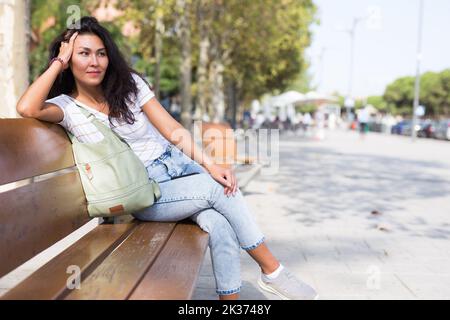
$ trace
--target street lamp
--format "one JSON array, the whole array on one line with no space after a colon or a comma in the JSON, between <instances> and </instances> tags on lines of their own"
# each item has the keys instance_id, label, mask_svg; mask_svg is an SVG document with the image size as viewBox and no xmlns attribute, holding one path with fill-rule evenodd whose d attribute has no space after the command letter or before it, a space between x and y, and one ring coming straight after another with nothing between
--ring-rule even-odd
<instances>
[{"instance_id":1,"label":"street lamp","mask_svg":"<svg viewBox=\"0 0 450 320\"><path fill-rule=\"evenodd\" d=\"M354 104L352 97L353 78L354 60L355 37L356 29L359 23L365 19L365 17L353 18L352 28L342 30L350 35L350 49L349 80L348 84L347 97L344 103L346 108L347 114L347 120L352 120L350 116L350 111Z\"/></svg>"},{"instance_id":2,"label":"street lamp","mask_svg":"<svg viewBox=\"0 0 450 320\"><path fill-rule=\"evenodd\" d=\"M411 135L412 140L415 141L416 137L416 132L415 128L417 123L417 111L419 106L420 84L420 65L422 58L422 34L423 18L424 4L424 0L419 0L419 14L418 35L417 52L416 65L416 69L415 90L414 94L413 113L413 117Z\"/></svg>"},{"instance_id":3,"label":"street lamp","mask_svg":"<svg viewBox=\"0 0 450 320\"><path fill-rule=\"evenodd\" d=\"M347 111L347 119L351 121L350 114L350 110L354 105L354 100L352 99L353 87L354 65L356 34L356 29L359 23L363 21L367 22L366 24L367 28L373 30L381 28L381 11L379 7L375 6L367 7L367 14L361 17L354 17L351 28L342 30L350 35L350 64L348 90L348 94L345 100L345 104Z\"/></svg>"},{"instance_id":4,"label":"street lamp","mask_svg":"<svg viewBox=\"0 0 450 320\"><path fill-rule=\"evenodd\" d=\"M352 94L353 84L353 80L354 64L354 60L355 40L355 34L357 25L365 18L354 18L353 22L352 27L348 32L349 32L351 41L350 42L351 47L350 52L350 70L349 77L348 92L350 98Z\"/></svg>"},{"instance_id":5,"label":"street lamp","mask_svg":"<svg viewBox=\"0 0 450 320\"><path fill-rule=\"evenodd\" d=\"M321 87L323 82L324 66L324 56L327 49L326 47L322 47L320 53L316 56L318 56L319 64L319 78L318 82L317 87L319 90L324 88L319 88Z\"/></svg>"}]
</instances>

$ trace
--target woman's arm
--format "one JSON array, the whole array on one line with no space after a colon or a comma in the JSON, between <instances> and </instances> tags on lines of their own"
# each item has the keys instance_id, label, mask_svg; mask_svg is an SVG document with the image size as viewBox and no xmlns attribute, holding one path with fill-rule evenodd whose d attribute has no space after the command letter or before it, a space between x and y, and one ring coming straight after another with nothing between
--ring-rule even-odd
<instances>
[{"instance_id":1,"label":"woman's arm","mask_svg":"<svg viewBox=\"0 0 450 320\"><path fill-rule=\"evenodd\" d=\"M226 169L215 164L213 160L205 154L202 149L197 146L188 130L186 129L169 114L160 104L156 98L152 98L143 106L143 110L150 121L161 134L168 140L175 145L188 156L206 168L213 178L220 183L225 186L225 195L234 194L237 189L237 181L233 172L231 169Z\"/></svg>"},{"instance_id":2,"label":"woman's arm","mask_svg":"<svg viewBox=\"0 0 450 320\"><path fill-rule=\"evenodd\" d=\"M45 102L51 87L56 78L61 71L62 67L61 63L55 62L28 88L19 100L16 107L17 111L22 117L35 118L41 120L57 123L62 121L64 115L62 110L58 107L54 105L46 103Z\"/></svg>"},{"instance_id":3,"label":"woman's arm","mask_svg":"<svg viewBox=\"0 0 450 320\"><path fill-rule=\"evenodd\" d=\"M62 110L53 104L45 103L45 101L52 86L57 77L62 71L68 67L68 63L71 57L73 49L73 43L78 33L74 33L68 43L63 43L58 57L62 59L64 63L55 60L44 73L32 83L19 100L16 107L19 114L24 117L29 117L56 123L61 121L64 115Z\"/></svg>"}]
</instances>

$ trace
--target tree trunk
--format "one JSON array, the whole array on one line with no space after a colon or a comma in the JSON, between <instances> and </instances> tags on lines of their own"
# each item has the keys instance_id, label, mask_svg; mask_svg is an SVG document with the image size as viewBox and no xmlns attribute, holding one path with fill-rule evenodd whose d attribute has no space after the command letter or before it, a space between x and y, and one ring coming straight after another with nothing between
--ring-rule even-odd
<instances>
[{"instance_id":1,"label":"tree trunk","mask_svg":"<svg viewBox=\"0 0 450 320\"><path fill-rule=\"evenodd\" d=\"M18 100L28 86L28 79L29 75L28 64L28 53L30 33L30 4L28 0L22 1L0 1L0 92L3 92L0 96L0 117L6 117L11 118L18 117L15 106Z\"/></svg>"},{"instance_id":2,"label":"tree trunk","mask_svg":"<svg viewBox=\"0 0 450 320\"><path fill-rule=\"evenodd\" d=\"M223 122L225 113L225 101L224 86L223 75L224 67L220 60L216 56L216 58L212 60L210 71L211 92L212 96L211 102L212 110L212 117L214 123Z\"/></svg>"},{"instance_id":3,"label":"tree trunk","mask_svg":"<svg viewBox=\"0 0 450 320\"><path fill-rule=\"evenodd\" d=\"M157 5L156 11L155 34L155 62L154 79L154 83L153 90L158 100L160 97L160 70L162 51L162 42L164 30L162 0L157 0L156 7Z\"/></svg>"},{"instance_id":4,"label":"tree trunk","mask_svg":"<svg viewBox=\"0 0 450 320\"><path fill-rule=\"evenodd\" d=\"M181 44L181 62L180 66L181 98L181 122L184 127L189 129L191 125L191 53L191 43L190 20L189 13L190 15L190 0L178 0L177 2L180 12L179 32Z\"/></svg>"},{"instance_id":5,"label":"tree trunk","mask_svg":"<svg viewBox=\"0 0 450 320\"><path fill-rule=\"evenodd\" d=\"M237 101L237 92L236 83L234 80L231 80L227 81L227 106L226 113L227 117L231 120L231 127L236 130L237 122L237 114L238 110Z\"/></svg>"},{"instance_id":6,"label":"tree trunk","mask_svg":"<svg viewBox=\"0 0 450 320\"><path fill-rule=\"evenodd\" d=\"M209 50L210 44L208 28L207 5L206 1L199 1L198 12L198 20L200 37L199 48L199 60L197 72L197 84L198 88L197 93L197 100L198 102L195 117L201 119L207 112L207 105L210 100L210 96L207 83L208 79Z\"/></svg>"}]
</instances>

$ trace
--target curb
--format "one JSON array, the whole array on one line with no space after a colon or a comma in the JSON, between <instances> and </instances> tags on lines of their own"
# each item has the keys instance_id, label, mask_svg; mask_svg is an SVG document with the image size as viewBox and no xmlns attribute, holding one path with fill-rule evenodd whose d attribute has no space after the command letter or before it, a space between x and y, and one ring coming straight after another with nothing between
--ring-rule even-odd
<instances>
[{"instance_id":1,"label":"curb","mask_svg":"<svg viewBox=\"0 0 450 320\"><path fill-rule=\"evenodd\" d=\"M237 178L239 185L240 190L244 190L250 181L259 174L262 167L262 165L260 164L254 164L250 165L238 165L235 169L236 178Z\"/></svg>"}]
</instances>

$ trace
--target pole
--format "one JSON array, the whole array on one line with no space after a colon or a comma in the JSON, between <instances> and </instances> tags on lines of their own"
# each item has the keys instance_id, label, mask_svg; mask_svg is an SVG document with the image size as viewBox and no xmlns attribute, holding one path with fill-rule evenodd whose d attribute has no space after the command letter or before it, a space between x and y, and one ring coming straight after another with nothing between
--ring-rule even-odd
<instances>
[{"instance_id":1,"label":"pole","mask_svg":"<svg viewBox=\"0 0 450 320\"><path fill-rule=\"evenodd\" d=\"M357 23L357 22L356 18L355 20L354 18L352 27L350 31L349 30L350 36L350 67L349 76L348 91L348 95L350 98L352 94L353 80L353 75L354 57L354 53L355 43L354 45L355 39L355 31Z\"/></svg>"},{"instance_id":2,"label":"pole","mask_svg":"<svg viewBox=\"0 0 450 320\"><path fill-rule=\"evenodd\" d=\"M414 97L413 110L413 117L411 135L412 140L415 141L416 137L416 132L415 128L417 123L417 109L419 105L420 85L420 65L422 57L421 46L422 48L422 29L423 21L424 1L420 0L419 9L419 14L418 37L417 49L416 68L415 91Z\"/></svg>"},{"instance_id":3,"label":"pole","mask_svg":"<svg viewBox=\"0 0 450 320\"><path fill-rule=\"evenodd\" d=\"M326 49L326 47L322 47L319 56L320 65L319 74L319 80L317 86L319 92L322 88L324 69L324 56Z\"/></svg>"},{"instance_id":4,"label":"pole","mask_svg":"<svg viewBox=\"0 0 450 320\"><path fill-rule=\"evenodd\" d=\"M350 62L349 69L350 67L349 74L348 93L347 98L352 100L353 80L354 59L355 41L355 36L356 28L359 22L363 20L363 18L354 18L353 21L351 29L347 30L350 36ZM351 120L350 113L350 111L352 106L346 105L347 113L347 120Z\"/></svg>"}]
</instances>

